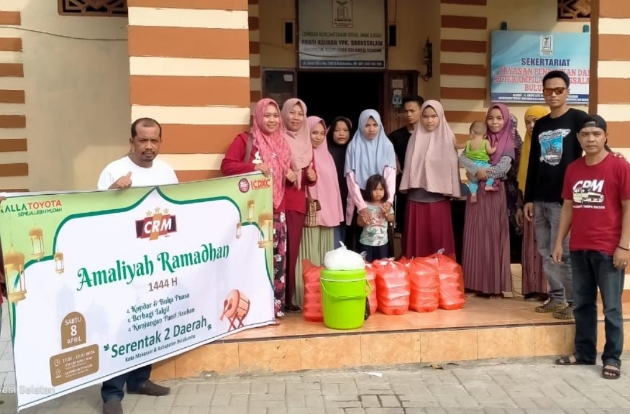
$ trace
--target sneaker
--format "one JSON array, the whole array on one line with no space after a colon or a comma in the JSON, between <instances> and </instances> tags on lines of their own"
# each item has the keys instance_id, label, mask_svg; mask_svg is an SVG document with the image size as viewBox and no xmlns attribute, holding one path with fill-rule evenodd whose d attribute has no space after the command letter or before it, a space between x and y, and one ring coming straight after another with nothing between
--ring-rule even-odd
<instances>
[{"instance_id":1,"label":"sneaker","mask_svg":"<svg viewBox=\"0 0 630 414\"><path fill-rule=\"evenodd\" d=\"M536 313L550 313L562 310L567 307L567 303L561 300L556 299L552 299L544 304L535 308Z\"/></svg>"},{"instance_id":2,"label":"sneaker","mask_svg":"<svg viewBox=\"0 0 630 414\"><path fill-rule=\"evenodd\" d=\"M573 304L568 306L561 310L559 310L553 313L553 317L557 319L566 320L573 320L574 318L573 312L574 308Z\"/></svg>"}]
</instances>

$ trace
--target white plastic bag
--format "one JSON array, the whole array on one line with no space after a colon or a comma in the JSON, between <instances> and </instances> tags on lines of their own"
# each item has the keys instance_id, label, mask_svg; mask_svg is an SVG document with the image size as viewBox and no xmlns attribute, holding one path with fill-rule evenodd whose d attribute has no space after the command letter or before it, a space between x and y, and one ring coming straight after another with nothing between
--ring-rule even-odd
<instances>
[{"instance_id":1,"label":"white plastic bag","mask_svg":"<svg viewBox=\"0 0 630 414\"><path fill-rule=\"evenodd\" d=\"M344 244L340 242L341 246L334 250L330 251L325 254L324 263L325 268L329 270L360 270L365 268L365 263L363 257L359 254L346 248Z\"/></svg>"}]
</instances>

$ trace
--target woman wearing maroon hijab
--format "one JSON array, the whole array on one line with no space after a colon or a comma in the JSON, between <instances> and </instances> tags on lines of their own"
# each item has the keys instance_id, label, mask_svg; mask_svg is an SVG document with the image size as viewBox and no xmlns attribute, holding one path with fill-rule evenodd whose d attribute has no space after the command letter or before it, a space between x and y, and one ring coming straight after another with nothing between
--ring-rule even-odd
<instances>
[{"instance_id":1,"label":"woman wearing maroon hijab","mask_svg":"<svg viewBox=\"0 0 630 414\"><path fill-rule=\"evenodd\" d=\"M492 146L497 146L497 151L490 156L491 167L487 169L481 168L462 154L460 161L470 175L475 175L480 181L491 177L498 181L498 191L486 192L484 186L479 187L476 203L471 203L469 196L466 206L462 263L466 290L492 298L501 298L504 292L512 292L511 279L509 223L505 187L503 182L515 158L515 145L509 110L504 104L493 104L487 112L486 121L488 129L487 136Z\"/></svg>"}]
</instances>

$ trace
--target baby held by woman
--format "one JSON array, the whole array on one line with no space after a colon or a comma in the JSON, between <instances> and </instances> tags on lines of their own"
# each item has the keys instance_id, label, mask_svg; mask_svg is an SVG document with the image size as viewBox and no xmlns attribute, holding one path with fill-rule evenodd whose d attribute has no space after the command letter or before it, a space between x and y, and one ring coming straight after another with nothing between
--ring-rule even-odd
<instances>
[{"instance_id":1,"label":"baby held by woman","mask_svg":"<svg viewBox=\"0 0 630 414\"><path fill-rule=\"evenodd\" d=\"M456 143L455 146L458 149L464 149L465 157L474 162L478 167L486 169L491 167L490 162L490 156L496 152L497 148L496 146L493 147L487 137L487 127L485 122L481 121L476 121L471 124L469 132L470 133L469 140L463 144ZM471 195L471 203L477 202L477 196L479 181L474 175L469 174L469 188ZM485 192L492 192L498 190L498 181L490 177L485 182Z\"/></svg>"}]
</instances>

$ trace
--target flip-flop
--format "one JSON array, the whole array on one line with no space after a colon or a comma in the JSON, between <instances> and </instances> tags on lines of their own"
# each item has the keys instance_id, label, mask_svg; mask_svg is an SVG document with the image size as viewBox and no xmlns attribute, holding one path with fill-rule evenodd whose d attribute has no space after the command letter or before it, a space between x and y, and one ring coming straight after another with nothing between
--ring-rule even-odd
<instances>
[{"instance_id":1,"label":"flip-flop","mask_svg":"<svg viewBox=\"0 0 630 414\"><path fill-rule=\"evenodd\" d=\"M577 359L574 354L569 356L564 356L556 360L555 363L557 365L567 366L584 365L595 365L595 363L589 363L582 360ZM576 360L575 361L571 361L571 357L572 357Z\"/></svg>"}]
</instances>

